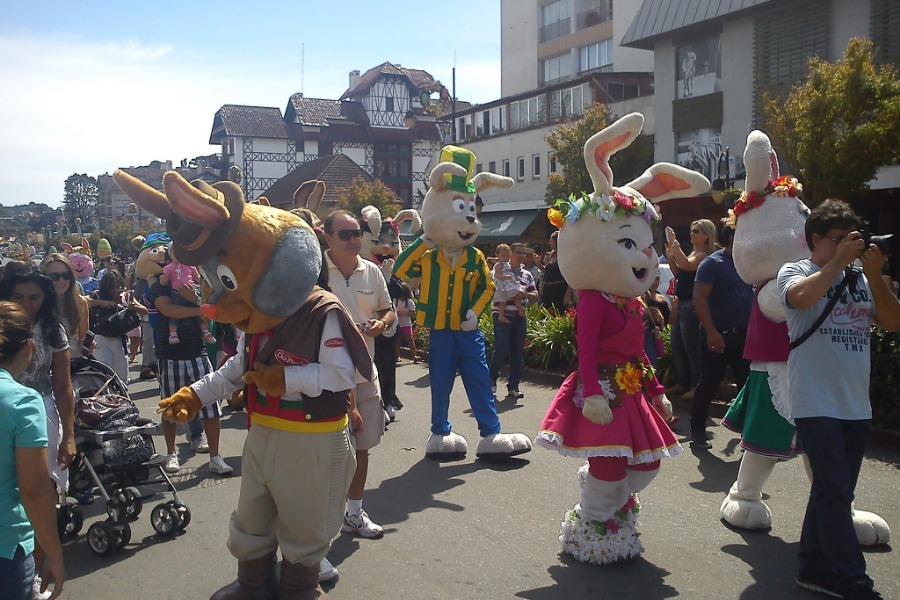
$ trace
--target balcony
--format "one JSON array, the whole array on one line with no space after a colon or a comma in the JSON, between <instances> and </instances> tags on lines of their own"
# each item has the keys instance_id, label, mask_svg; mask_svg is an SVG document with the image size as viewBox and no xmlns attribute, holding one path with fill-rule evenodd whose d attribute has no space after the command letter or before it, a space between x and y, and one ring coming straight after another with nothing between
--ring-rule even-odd
<instances>
[{"instance_id":1,"label":"balcony","mask_svg":"<svg viewBox=\"0 0 900 600\"><path fill-rule=\"evenodd\" d=\"M538 39L539 43L543 43L568 35L570 32L570 18L567 17L563 19L539 28L539 37Z\"/></svg>"},{"instance_id":2,"label":"balcony","mask_svg":"<svg viewBox=\"0 0 900 600\"><path fill-rule=\"evenodd\" d=\"M576 17L576 31L581 30L613 19L612 3L602 3L597 8L580 13Z\"/></svg>"}]
</instances>

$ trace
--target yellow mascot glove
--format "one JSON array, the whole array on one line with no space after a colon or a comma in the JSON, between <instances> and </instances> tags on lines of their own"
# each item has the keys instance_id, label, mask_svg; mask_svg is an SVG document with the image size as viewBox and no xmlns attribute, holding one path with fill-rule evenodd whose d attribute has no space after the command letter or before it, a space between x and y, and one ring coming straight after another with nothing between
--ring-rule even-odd
<instances>
[{"instance_id":1,"label":"yellow mascot glove","mask_svg":"<svg viewBox=\"0 0 900 600\"><path fill-rule=\"evenodd\" d=\"M173 395L160 401L159 405L162 415L165 419L179 423L185 423L193 419L202 408L202 402L191 387L182 387Z\"/></svg>"},{"instance_id":2,"label":"yellow mascot glove","mask_svg":"<svg viewBox=\"0 0 900 600\"><path fill-rule=\"evenodd\" d=\"M267 365L258 362L253 364L253 369L244 374L242 378L245 384L254 384L260 389L270 395L279 397L285 394L286 388L284 370L283 366L279 364Z\"/></svg>"}]
</instances>

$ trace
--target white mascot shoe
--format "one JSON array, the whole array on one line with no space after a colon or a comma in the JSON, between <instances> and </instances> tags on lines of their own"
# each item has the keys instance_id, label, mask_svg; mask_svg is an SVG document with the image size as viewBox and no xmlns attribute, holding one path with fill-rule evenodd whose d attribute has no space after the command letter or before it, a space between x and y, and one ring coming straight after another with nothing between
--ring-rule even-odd
<instances>
[{"instance_id":1,"label":"white mascot shoe","mask_svg":"<svg viewBox=\"0 0 900 600\"><path fill-rule=\"evenodd\" d=\"M582 562L596 564L608 564L640 555L644 550L637 533L637 517L640 507L636 496L630 495L628 478L615 482L600 481L585 472L581 503L566 513L559 538L561 550Z\"/></svg>"},{"instance_id":2,"label":"white mascot shoe","mask_svg":"<svg viewBox=\"0 0 900 600\"><path fill-rule=\"evenodd\" d=\"M449 434L443 436L435 434L431 434L428 439L426 445L426 456L435 457L461 455L466 455L468 448L467 441L461 436L451 431Z\"/></svg>"},{"instance_id":3,"label":"white mascot shoe","mask_svg":"<svg viewBox=\"0 0 900 600\"><path fill-rule=\"evenodd\" d=\"M491 458L510 457L530 452L532 448L531 440L523 434L519 433L508 434L498 433L486 436L478 443L476 450L476 456L483 458Z\"/></svg>"},{"instance_id":4,"label":"white mascot shoe","mask_svg":"<svg viewBox=\"0 0 900 600\"><path fill-rule=\"evenodd\" d=\"M852 509L853 522L859 544L863 546L873 546L887 544L890 539L890 528L886 521L877 514L871 512L858 510Z\"/></svg>"},{"instance_id":5,"label":"white mascot shoe","mask_svg":"<svg viewBox=\"0 0 900 600\"><path fill-rule=\"evenodd\" d=\"M777 459L764 456L745 450L739 469L738 477L720 506L720 512L723 519L732 526L742 529L758 530L771 528L772 518L770 509L762 499L762 490L765 483L777 463Z\"/></svg>"}]
</instances>

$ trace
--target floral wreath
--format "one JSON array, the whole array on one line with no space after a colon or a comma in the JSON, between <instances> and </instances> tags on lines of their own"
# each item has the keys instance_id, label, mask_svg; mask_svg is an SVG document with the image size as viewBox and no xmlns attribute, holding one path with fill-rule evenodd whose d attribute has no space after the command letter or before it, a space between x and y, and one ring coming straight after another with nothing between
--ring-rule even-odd
<instances>
[{"instance_id":1,"label":"floral wreath","mask_svg":"<svg viewBox=\"0 0 900 600\"><path fill-rule=\"evenodd\" d=\"M802 184L794 177L790 175L785 175L773 181L769 181L762 192L752 191L744 191L736 202L734 209L729 209L728 213L729 215L725 221L730 226L734 227L738 217L746 212L763 204L768 195L772 195L782 197L797 197L798 193L802 191Z\"/></svg>"},{"instance_id":2,"label":"floral wreath","mask_svg":"<svg viewBox=\"0 0 900 600\"><path fill-rule=\"evenodd\" d=\"M647 223L652 226L660 223L661 218L656 208L644 198L628 195L616 189L610 194L604 194L593 196L583 192L578 198L573 193L566 199L558 199L553 207L548 210L547 216L550 223L556 227L561 228L566 222L572 223L585 214L591 214L602 221L606 222L632 215L642 216Z\"/></svg>"}]
</instances>

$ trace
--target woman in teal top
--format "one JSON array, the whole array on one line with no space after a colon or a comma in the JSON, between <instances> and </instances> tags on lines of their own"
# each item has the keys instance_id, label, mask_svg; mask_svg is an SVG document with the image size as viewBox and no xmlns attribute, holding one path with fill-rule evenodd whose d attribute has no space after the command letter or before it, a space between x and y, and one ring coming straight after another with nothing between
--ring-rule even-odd
<instances>
[{"instance_id":1,"label":"woman in teal top","mask_svg":"<svg viewBox=\"0 0 900 600\"><path fill-rule=\"evenodd\" d=\"M0 301L0 591L3 598L13 600L30 600L35 573L34 550L36 538L46 556L43 573L43 582L54 582L52 598L57 598L62 590L65 574L62 552L56 525L56 495L46 476L48 438L44 402L37 392L14 381L27 369L31 361L34 345L31 318L17 303Z\"/></svg>"}]
</instances>

